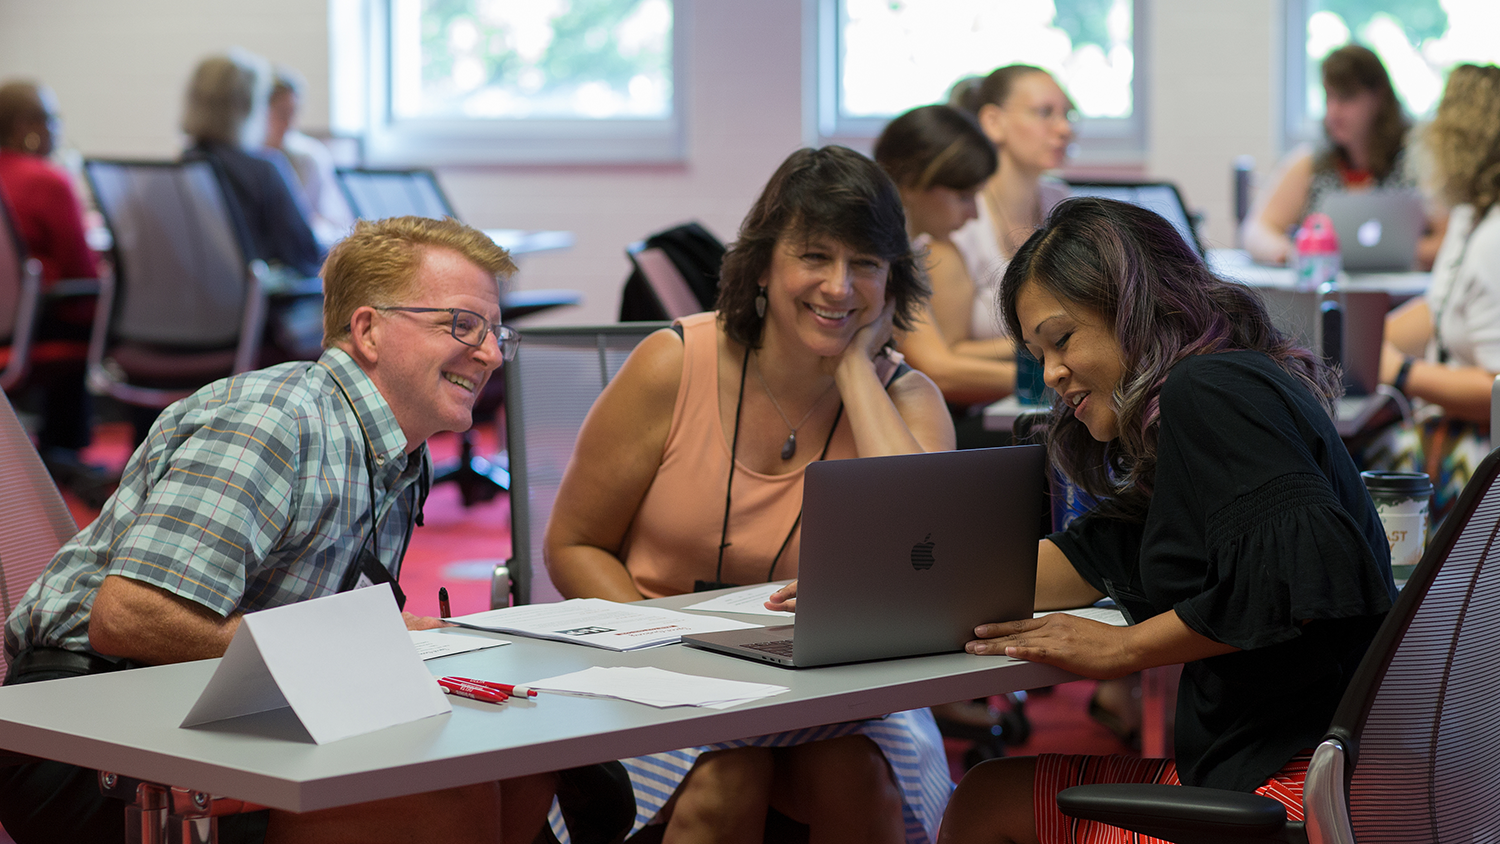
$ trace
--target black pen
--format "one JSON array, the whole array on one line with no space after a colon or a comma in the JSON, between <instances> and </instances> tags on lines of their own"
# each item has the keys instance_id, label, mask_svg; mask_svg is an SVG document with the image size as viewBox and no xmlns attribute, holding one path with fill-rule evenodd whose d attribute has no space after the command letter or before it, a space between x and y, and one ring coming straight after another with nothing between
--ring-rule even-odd
<instances>
[{"instance_id":1,"label":"black pen","mask_svg":"<svg viewBox=\"0 0 1500 844\"><path fill-rule=\"evenodd\" d=\"M440 615L441 618L447 618L451 616L451 611L448 592L445 587L440 587L438 591L438 599Z\"/></svg>"}]
</instances>

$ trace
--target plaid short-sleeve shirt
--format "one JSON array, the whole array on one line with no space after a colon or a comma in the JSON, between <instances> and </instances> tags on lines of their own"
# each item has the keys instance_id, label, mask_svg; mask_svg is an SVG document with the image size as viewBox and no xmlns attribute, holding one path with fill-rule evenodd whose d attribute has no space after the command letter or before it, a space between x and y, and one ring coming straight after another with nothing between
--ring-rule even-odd
<instances>
[{"instance_id":1,"label":"plaid short-sleeve shirt","mask_svg":"<svg viewBox=\"0 0 1500 844\"><path fill-rule=\"evenodd\" d=\"M416 481L429 469L425 445L407 456L404 436L390 408L366 374L343 352L334 348L315 362L288 363L214 382L165 410L126 466L119 489L93 523L64 545L6 623L6 651L13 657L27 646L51 646L89 653L87 628L94 595L105 577L114 574L151 584L197 603L222 616L289 604L335 592L370 533L372 502L365 452L370 446L378 535L370 545L395 576L418 508Z\"/></svg>"}]
</instances>

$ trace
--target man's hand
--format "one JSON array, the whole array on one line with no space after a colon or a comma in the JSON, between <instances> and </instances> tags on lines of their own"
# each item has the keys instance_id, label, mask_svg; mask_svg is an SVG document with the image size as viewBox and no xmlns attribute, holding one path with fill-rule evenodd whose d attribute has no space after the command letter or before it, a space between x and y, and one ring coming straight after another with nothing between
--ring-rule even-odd
<instances>
[{"instance_id":1,"label":"man's hand","mask_svg":"<svg viewBox=\"0 0 1500 844\"><path fill-rule=\"evenodd\" d=\"M408 631L434 629L457 626L438 618L418 616L404 610L401 615Z\"/></svg>"}]
</instances>

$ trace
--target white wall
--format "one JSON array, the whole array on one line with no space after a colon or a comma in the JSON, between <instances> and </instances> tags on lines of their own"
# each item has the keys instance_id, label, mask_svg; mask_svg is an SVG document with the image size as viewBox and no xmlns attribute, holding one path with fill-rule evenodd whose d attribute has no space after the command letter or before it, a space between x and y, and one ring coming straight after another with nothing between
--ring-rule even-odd
<instances>
[{"instance_id":1,"label":"white wall","mask_svg":"<svg viewBox=\"0 0 1500 844\"><path fill-rule=\"evenodd\" d=\"M445 169L440 178L462 218L479 227L567 229L576 233L577 244L567 252L535 255L524 261L517 285L523 288L572 287L585 291L584 306L538 317L538 323L613 322L628 265L622 247L650 232L690 219L699 219L726 242L774 166L802 142L802 0L693 0L685 24L690 30L687 160L680 165ZM309 83L303 124L313 132L327 125L328 22L325 2L306 0L0 0L0 79L24 76L42 80L57 91L69 141L87 156L171 157L181 148L176 126L186 77L200 57L238 45L304 71ZM1233 242L1229 168L1235 155L1250 153L1267 172L1276 155L1281 0L1150 0L1148 69L1151 113L1147 173L1177 181L1190 204L1207 212L1209 239L1224 246Z\"/></svg>"}]
</instances>

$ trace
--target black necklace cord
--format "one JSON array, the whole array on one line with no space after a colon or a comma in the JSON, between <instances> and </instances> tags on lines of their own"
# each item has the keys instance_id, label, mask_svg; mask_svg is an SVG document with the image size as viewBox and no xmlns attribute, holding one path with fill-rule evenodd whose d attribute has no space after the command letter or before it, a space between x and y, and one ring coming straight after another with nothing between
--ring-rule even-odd
<instances>
[{"instance_id":1,"label":"black necklace cord","mask_svg":"<svg viewBox=\"0 0 1500 844\"><path fill-rule=\"evenodd\" d=\"M800 524L801 514L800 509L798 514L772 561L765 580L769 583L774 580L775 569L781 557ZM824 460L841 419L843 406L841 401L823 448L818 457L818 461Z\"/></svg>"},{"instance_id":2,"label":"black necklace cord","mask_svg":"<svg viewBox=\"0 0 1500 844\"><path fill-rule=\"evenodd\" d=\"M732 497L732 484L735 470L738 436L740 427L746 379L751 350L748 343L745 348L736 408L734 431L732 436L728 478L726 482L726 497L714 584L722 584L722 569L724 552L728 544L727 535Z\"/></svg>"}]
</instances>

